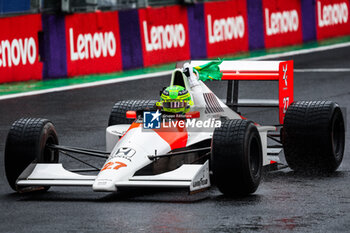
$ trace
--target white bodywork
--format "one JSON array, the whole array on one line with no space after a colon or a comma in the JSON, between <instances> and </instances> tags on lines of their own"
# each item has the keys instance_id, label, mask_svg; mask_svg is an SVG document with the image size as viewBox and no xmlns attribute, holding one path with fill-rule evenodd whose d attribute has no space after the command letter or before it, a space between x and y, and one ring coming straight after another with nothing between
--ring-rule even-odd
<instances>
[{"instance_id":1,"label":"white bodywork","mask_svg":"<svg viewBox=\"0 0 350 233\"><path fill-rule=\"evenodd\" d=\"M194 191L206 188L210 186L209 173L209 160L202 164L184 164L176 169L171 171L156 175L134 175L137 171L154 162L147 156L158 154L166 154L172 151L171 144L157 133L150 129L143 129L142 124L138 127L130 127L130 125L115 125L106 128L106 149L111 153L104 166L96 176L81 175L65 170L61 164L33 164L26 169L17 181L17 185L71 185L92 186L94 191L117 191L118 187L127 186L175 187L188 187L190 191ZM203 94L213 92L201 81L197 82L194 86L190 86L186 76L183 76L185 85L192 97L194 104L191 108L191 111L200 111L200 120L205 120L211 118L220 119L220 117L226 117L229 119L242 119L241 116L229 108L218 98L214 95L222 110L214 113L206 113L205 110L208 106ZM223 62L220 68L224 70L236 70L242 68L245 70L256 70L267 71L272 69L278 71L279 62L232 62ZM268 165L273 160L278 162L278 156L273 158L268 156L267 141L267 132L277 130L272 126L257 126L261 138L263 151L263 165ZM186 147L207 140L211 140L214 128L203 132L187 132ZM198 65L206 63L208 61L198 61L193 64ZM171 86L174 82L174 72L171 81Z\"/></svg>"}]
</instances>

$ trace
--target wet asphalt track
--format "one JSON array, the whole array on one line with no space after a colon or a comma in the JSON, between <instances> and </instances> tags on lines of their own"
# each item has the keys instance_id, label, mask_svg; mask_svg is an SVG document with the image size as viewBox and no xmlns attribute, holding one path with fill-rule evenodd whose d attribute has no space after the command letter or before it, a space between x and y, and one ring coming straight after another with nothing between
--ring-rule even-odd
<instances>
[{"instance_id":1,"label":"wet asphalt track","mask_svg":"<svg viewBox=\"0 0 350 233\"><path fill-rule=\"evenodd\" d=\"M14 193L6 183L3 165L3 154L6 135L11 123L18 118L25 116L49 118L54 122L60 138L60 144L81 146L91 148L104 149L104 130L107 123L109 112L115 101L123 99L140 99L157 98L160 89L170 81L166 76L152 79L141 80L91 88L0 101L0 232L156 232L248 232L252 231L275 232L293 231L298 232L342 232L350 230L350 138L348 132L346 137L347 141L346 150L343 162L337 172L329 176L304 176L295 174L288 169L270 174L266 174L258 190L254 195L240 199L225 198L214 188L199 194L188 196L185 190L131 190L114 194L92 192L90 188L53 187L47 193L35 195L31 194L21 195ZM345 73L295 73L295 100L333 100L350 110L350 72ZM295 62L295 68L350 68L350 47L323 52L291 57ZM277 97L277 86L271 83L255 83L241 84L241 97ZM244 111L246 116L266 124L275 122L277 115L271 120L274 111L263 109ZM211 83L210 86L223 98L224 83ZM80 165L63 159L66 167L75 167ZM100 166L103 161L96 161ZM346 130L349 132L349 123Z\"/></svg>"}]
</instances>

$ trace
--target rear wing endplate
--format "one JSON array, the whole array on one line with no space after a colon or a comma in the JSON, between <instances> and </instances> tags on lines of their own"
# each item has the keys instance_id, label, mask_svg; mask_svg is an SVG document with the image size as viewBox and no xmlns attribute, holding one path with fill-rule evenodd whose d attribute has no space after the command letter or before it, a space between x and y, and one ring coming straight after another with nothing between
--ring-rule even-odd
<instances>
[{"instance_id":1,"label":"rear wing endplate","mask_svg":"<svg viewBox=\"0 0 350 233\"><path fill-rule=\"evenodd\" d=\"M288 61L224 61L219 65L220 69L223 74L222 80L228 80L226 104L235 110L239 107L279 107L279 118L280 124L283 124L285 114L288 107L293 101L293 60ZM274 100L238 100L238 87L239 81L278 81L279 85L279 94L278 101ZM199 66L208 63L208 61L191 61L192 66Z\"/></svg>"}]
</instances>

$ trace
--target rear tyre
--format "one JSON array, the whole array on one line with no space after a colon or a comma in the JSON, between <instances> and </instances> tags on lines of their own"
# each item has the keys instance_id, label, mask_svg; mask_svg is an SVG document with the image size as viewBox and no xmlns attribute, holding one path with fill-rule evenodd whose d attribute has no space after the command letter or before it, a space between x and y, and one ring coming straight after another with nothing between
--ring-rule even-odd
<instances>
[{"instance_id":1,"label":"rear tyre","mask_svg":"<svg viewBox=\"0 0 350 233\"><path fill-rule=\"evenodd\" d=\"M129 111L135 111L154 107L157 101L155 100L123 100L115 103L113 107L109 117L108 126L120 124L130 124L135 120L133 119L127 119L126 116L126 112Z\"/></svg>"},{"instance_id":2,"label":"rear tyre","mask_svg":"<svg viewBox=\"0 0 350 233\"><path fill-rule=\"evenodd\" d=\"M59 155L57 150L55 151L48 148L50 144L58 145L58 137L54 126L48 119L32 118L21 118L13 123L7 137L5 149L5 171L8 182L12 189L19 192L23 191L40 190L48 190L50 186L40 187L22 187L16 185L16 181L25 169L32 163L57 163L58 161Z\"/></svg>"},{"instance_id":3,"label":"rear tyre","mask_svg":"<svg viewBox=\"0 0 350 233\"><path fill-rule=\"evenodd\" d=\"M342 161L343 157L345 141L345 132L343 115L338 104L330 101L302 101L295 102L289 106L285 115L283 131L284 131L283 144L286 160L291 169L304 172L308 171L325 172L334 172L339 166Z\"/></svg>"},{"instance_id":4,"label":"rear tyre","mask_svg":"<svg viewBox=\"0 0 350 233\"><path fill-rule=\"evenodd\" d=\"M224 121L221 127L215 129L212 142L212 148L211 165L213 173L214 182L223 194L231 196L245 196L255 192L259 185L261 179L262 165L262 149L260 135L255 125L250 121L237 119Z\"/></svg>"}]
</instances>

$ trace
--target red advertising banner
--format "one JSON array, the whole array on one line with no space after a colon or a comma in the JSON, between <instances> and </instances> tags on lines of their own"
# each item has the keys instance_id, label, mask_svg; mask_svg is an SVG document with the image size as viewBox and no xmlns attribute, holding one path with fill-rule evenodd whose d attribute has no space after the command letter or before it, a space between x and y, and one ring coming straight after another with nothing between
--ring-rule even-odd
<instances>
[{"instance_id":1,"label":"red advertising banner","mask_svg":"<svg viewBox=\"0 0 350 233\"><path fill-rule=\"evenodd\" d=\"M283 46L297 44L302 43L302 28L301 5L301 0L263 0L263 13L265 33L265 47L267 48Z\"/></svg>"},{"instance_id":2,"label":"red advertising banner","mask_svg":"<svg viewBox=\"0 0 350 233\"><path fill-rule=\"evenodd\" d=\"M39 60L39 53L38 32L42 30L41 17L38 13L33 15L21 16L5 18L1 18L0 21L1 28L0 35L0 83L33 80L42 80L42 64Z\"/></svg>"},{"instance_id":3,"label":"red advertising banner","mask_svg":"<svg viewBox=\"0 0 350 233\"><path fill-rule=\"evenodd\" d=\"M68 76L72 76L79 75L97 73L104 73L118 71L122 69L121 51L118 16L118 12L107 12L103 13L100 12L96 13L90 13L67 15L65 21L67 61L67 66Z\"/></svg>"},{"instance_id":4,"label":"red advertising banner","mask_svg":"<svg viewBox=\"0 0 350 233\"><path fill-rule=\"evenodd\" d=\"M185 7L177 6L173 6L169 7L153 8L139 9L139 17L143 55L144 66L149 66L164 63L190 59L190 54L188 25L187 10Z\"/></svg>"},{"instance_id":5,"label":"red advertising banner","mask_svg":"<svg viewBox=\"0 0 350 233\"><path fill-rule=\"evenodd\" d=\"M349 0L316 0L316 17L317 39L321 39L331 37L346 35L350 35L350 24L349 13L350 5Z\"/></svg>"},{"instance_id":6,"label":"red advertising banner","mask_svg":"<svg viewBox=\"0 0 350 233\"><path fill-rule=\"evenodd\" d=\"M230 0L232 1L214 2L209 2L204 4L204 12L206 32L207 52L208 57L213 57L227 54L231 54L240 51L248 51L249 47L248 36L247 8L246 1L236 0Z\"/></svg>"}]
</instances>

